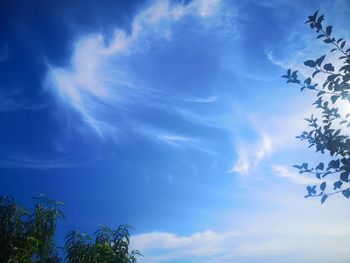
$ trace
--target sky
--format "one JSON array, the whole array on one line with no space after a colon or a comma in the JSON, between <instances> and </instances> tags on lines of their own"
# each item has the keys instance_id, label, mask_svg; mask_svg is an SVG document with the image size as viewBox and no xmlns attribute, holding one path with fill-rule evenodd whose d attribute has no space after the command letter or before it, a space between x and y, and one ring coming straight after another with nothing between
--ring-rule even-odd
<instances>
[{"instance_id":1,"label":"sky","mask_svg":"<svg viewBox=\"0 0 350 263\"><path fill-rule=\"evenodd\" d=\"M299 175L292 165L307 161L314 163L325 157L318 154L294 137L307 127L303 119L312 113L314 94L300 91L297 87L287 86L281 77L289 67L299 69L302 75L310 73L303 65L302 61L322 55L327 49L305 23L307 16L318 10L325 14L326 22L333 25L336 36L350 39L350 4L348 0L310 1L204 0L182 1L48 1L5 1L0 2L0 194L13 194L17 201L28 206L33 204L31 198L42 193L55 200L63 201L66 219L59 222L57 242L62 243L66 232L75 229L91 234L101 224L113 227L126 223L133 225L132 245L144 255L139 261L147 263L274 262L323 262L346 263L350 258L348 247L350 240L349 201L339 196L333 196L323 205L316 199L304 199L306 185L317 182L315 178ZM350 111L346 104L342 110Z\"/></svg>"}]
</instances>

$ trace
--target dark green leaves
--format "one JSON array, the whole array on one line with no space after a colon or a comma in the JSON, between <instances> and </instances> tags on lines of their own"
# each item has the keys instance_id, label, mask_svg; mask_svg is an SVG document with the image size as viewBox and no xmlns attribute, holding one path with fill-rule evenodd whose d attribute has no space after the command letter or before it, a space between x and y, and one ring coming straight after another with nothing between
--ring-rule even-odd
<instances>
[{"instance_id":1,"label":"dark green leaves","mask_svg":"<svg viewBox=\"0 0 350 263\"><path fill-rule=\"evenodd\" d=\"M333 104L337 101L336 100L341 96L336 95L332 95L334 96L331 96L331 100Z\"/></svg>"},{"instance_id":2,"label":"dark green leaves","mask_svg":"<svg viewBox=\"0 0 350 263\"><path fill-rule=\"evenodd\" d=\"M343 183L344 182L338 181L337 181L333 184L334 188L333 189L335 190L340 189Z\"/></svg>"},{"instance_id":3,"label":"dark green leaves","mask_svg":"<svg viewBox=\"0 0 350 263\"><path fill-rule=\"evenodd\" d=\"M330 63L328 63L324 65L323 68L324 70L333 72L334 70L334 68L332 64Z\"/></svg>"},{"instance_id":4,"label":"dark green leaves","mask_svg":"<svg viewBox=\"0 0 350 263\"><path fill-rule=\"evenodd\" d=\"M322 205L326 200L328 197L327 193L326 195L325 193L323 196L322 194L321 203Z\"/></svg>"},{"instance_id":5,"label":"dark green leaves","mask_svg":"<svg viewBox=\"0 0 350 263\"><path fill-rule=\"evenodd\" d=\"M313 67L312 68L316 67L316 65L317 65L315 61L311 60L308 60L304 62L304 66L305 65L309 67Z\"/></svg>"},{"instance_id":6,"label":"dark green leaves","mask_svg":"<svg viewBox=\"0 0 350 263\"><path fill-rule=\"evenodd\" d=\"M343 49L346 43L345 39L341 44L340 47L342 49Z\"/></svg>"},{"instance_id":7,"label":"dark green leaves","mask_svg":"<svg viewBox=\"0 0 350 263\"><path fill-rule=\"evenodd\" d=\"M345 182L349 182L349 170L345 171L341 173L340 172L340 177L341 181Z\"/></svg>"},{"instance_id":8,"label":"dark green leaves","mask_svg":"<svg viewBox=\"0 0 350 263\"><path fill-rule=\"evenodd\" d=\"M311 81L311 78L307 78L304 82L304 84L309 85L310 85Z\"/></svg>"},{"instance_id":9,"label":"dark green leaves","mask_svg":"<svg viewBox=\"0 0 350 263\"><path fill-rule=\"evenodd\" d=\"M120 225L116 231L102 225L95 233L94 238L80 233L76 231L70 231L66 236L64 251L59 253L54 241L55 237L57 220L63 216L59 208L63 203L51 200L44 196L35 199L37 202L33 211L26 210L14 202L14 198L7 196L0 196L0 262L18 262L58 263L62 262L73 263L105 263L109 262L122 263L133 263L137 262L137 256L141 255L138 250L129 251L130 239L129 231L130 227L126 225ZM65 253L67 258L63 259L59 255Z\"/></svg>"},{"instance_id":10,"label":"dark green leaves","mask_svg":"<svg viewBox=\"0 0 350 263\"><path fill-rule=\"evenodd\" d=\"M316 60L316 64L319 66L321 66L322 63L326 56L327 55L324 55L320 57Z\"/></svg>"},{"instance_id":11,"label":"dark green leaves","mask_svg":"<svg viewBox=\"0 0 350 263\"><path fill-rule=\"evenodd\" d=\"M307 190L308 194L307 196L311 196L316 194L317 193L316 190L316 185L312 185L314 186L307 186Z\"/></svg>"},{"instance_id":12,"label":"dark green leaves","mask_svg":"<svg viewBox=\"0 0 350 263\"><path fill-rule=\"evenodd\" d=\"M346 189L342 191L343 196L349 199L350 197L350 189Z\"/></svg>"},{"instance_id":13,"label":"dark green leaves","mask_svg":"<svg viewBox=\"0 0 350 263\"><path fill-rule=\"evenodd\" d=\"M329 162L327 170L334 169L335 169L339 168L340 164L340 160L338 158L337 160L333 160Z\"/></svg>"},{"instance_id":14,"label":"dark green leaves","mask_svg":"<svg viewBox=\"0 0 350 263\"><path fill-rule=\"evenodd\" d=\"M299 85L301 89L316 90L316 98L313 104L317 113L317 119L314 115L306 119L308 129L300 134L297 138L307 142L309 148L311 147L321 154L327 154L335 158L326 165L322 162L315 167L305 162L303 164L293 166L298 169L300 174L310 174L321 180L327 176L327 182L323 181L319 185L307 186L307 197L320 197L323 204L333 194L342 193L346 198L350 198L350 184L349 180L350 168L350 136L349 132L336 127L339 125L343 128L350 128L350 113L345 113L336 106L344 104L349 105L350 101L350 48L344 50L346 42L343 38L335 39L332 35L333 27L330 25L323 26L324 16L317 12L309 16L306 22L312 28L316 31L318 39L327 44L332 44L330 50L332 52L337 51L342 54L334 64L325 62L326 55L323 55L314 60L308 60L304 61L304 65L314 69L311 77L306 76L304 80L299 80L296 71L288 70L284 78L287 78L287 83L294 83ZM312 83L312 78L315 78L318 74L323 76L316 80L324 82L319 85ZM341 65L335 69L335 65Z\"/></svg>"},{"instance_id":15,"label":"dark green leaves","mask_svg":"<svg viewBox=\"0 0 350 263\"><path fill-rule=\"evenodd\" d=\"M322 163L318 163L320 164L316 167L316 170L323 170L324 168L324 163L320 162Z\"/></svg>"}]
</instances>

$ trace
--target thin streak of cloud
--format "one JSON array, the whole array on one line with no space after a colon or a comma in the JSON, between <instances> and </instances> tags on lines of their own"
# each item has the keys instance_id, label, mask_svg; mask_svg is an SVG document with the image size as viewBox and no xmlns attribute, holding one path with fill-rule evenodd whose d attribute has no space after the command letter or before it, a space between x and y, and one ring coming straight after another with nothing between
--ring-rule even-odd
<instances>
[{"instance_id":1,"label":"thin streak of cloud","mask_svg":"<svg viewBox=\"0 0 350 263\"><path fill-rule=\"evenodd\" d=\"M23 169L46 170L63 168L67 168L76 167L89 164L87 163L89 162L80 162L72 161L67 159L63 159L41 160L37 160L29 158L10 158L0 157L0 168L5 169Z\"/></svg>"},{"instance_id":2,"label":"thin streak of cloud","mask_svg":"<svg viewBox=\"0 0 350 263\"><path fill-rule=\"evenodd\" d=\"M47 107L47 104L43 104L31 105L27 100L23 99L23 90L16 88L3 88L1 89L0 90L0 112L9 112L21 110L39 110L44 108Z\"/></svg>"},{"instance_id":3,"label":"thin streak of cloud","mask_svg":"<svg viewBox=\"0 0 350 263\"><path fill-rule=\"evenodd\" d=\"M149 126L140 124L135 124L134 122L135 130L139 133L144 135L158 143L162 143L179 149L190 150L195 150L200 152L206 154L214 156L218 156L218 153L214 151L202 141L200 139L180 134L174 133L164 130L153 128Z\"/></svg>"},{"instance_id":4,"label":"thin streak of cloud","mask_svg":"<svg viewBox=\"0 0 350 263\"><path fill-rule=\"evenodd\" d=\"M296 172L291 171L290 169L282 165L273 165L272 168L274 174L280 177L290 181L297 184L307 185L310 184L317 184L320 182L319 181L306 175L301 175Z\"/></svg>"},{"instance_id":5,"label":"thin streak of cloud","mask_svg":"<svg viewBox=\"0 0 350 263\"><path fill-rule=\"evenodd\" d=\"M219 100L217 96L209 96L211 97L204 98L200 98L188 99L184 99L184 101L196 103L214 103L219 101L217 100Z\"/></svg>"}]
</instances>

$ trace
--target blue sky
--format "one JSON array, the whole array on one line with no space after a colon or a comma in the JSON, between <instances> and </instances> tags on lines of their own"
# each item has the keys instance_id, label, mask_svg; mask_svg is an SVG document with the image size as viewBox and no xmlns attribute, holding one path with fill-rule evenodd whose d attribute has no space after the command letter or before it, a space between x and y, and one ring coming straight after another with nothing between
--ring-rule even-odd
<instances>
[{"instance_id":1,"label":"blue sky","mask_svg":"<svg viewBox=\"0 0 350 263\"><path fill-rule=\"evenodd\" d=\"M50 2L40 1L30 4L19 1L3 1L0 5L1 30L0 37L0 106L1 135L0 162L1 175L0 194L13 194L22 203L30 205L30 197L43 193L54 199L64 201L67 219L59 224L59 242L68 230L75 229L90 233L101 223L115 227L124 222L134 225L133 245L145 255L139 262L312 262L349 262L348 246L350 233L348 201L343 198L334 197L321 207L318 200L303 199L306 184L314 183L315 178L301 177L291 166L306 160L317 162L321 157L294 138L305 126L303 119L312 112L313 94L299 92L297 87L286 86L280 77L288 67L299 68L304 76L310 72L302 66L302 61L322 55L326 47L316 42L314 33L304 24L305 18L318 9L326 15L326 20L334 26L336 34L349 39L350 6L347 0L325 1L231 1L209 0L177 1L88 1ZM349 111L348 105L341 110Z\"/></svg>"}]
</instances>

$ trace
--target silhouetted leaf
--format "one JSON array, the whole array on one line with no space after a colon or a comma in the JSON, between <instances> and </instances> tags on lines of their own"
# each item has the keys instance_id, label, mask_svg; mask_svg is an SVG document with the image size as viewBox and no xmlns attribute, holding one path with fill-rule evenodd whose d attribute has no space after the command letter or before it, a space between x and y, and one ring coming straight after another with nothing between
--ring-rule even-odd
<instances>
[{"instance_id":1,"label":"silhouetted leaf","mask_svg":"<svg viewBox=\"0 0 350 263\"><path fill-rule=\"evenodd\" d=\"M310 85L311 81L311 78L306 78L308 79L305 79L304 83L307 85Z\"/></svg>"},{"instance_id":2,"label":"silhouetted leaf","mask_svg":"<svg viewBox=\"0 0 350 263\"><path fill-rule=\"evenodd\" d=\"M341 173L340 176L341 181L346 182L350 181L349 180L349 171L345 171Z\"/></svg>"},{"instance_id":3,"label":"silhouetted leaf","mask_svg":"<svg viewBox=\"0 0 350 263\"><path fill-rule=\"evenodd\" d=\"M308 195L315 195L317 193L316 190L316 185L312 185L314 186L307 186Z\"/></svg>"},{"instance_id":4,"label":"silhouetted leaf","mask_svg":"<svg viewBox=\"0 0 350 263\"><path fill-rule=\"evenodd\" d=\"M341 96L336 95L332 95L334 96L331 96L331 100L333 104L337 101L336 100Z\"/></svg>"},{"instance_id":5,"label":"silhouetted leaf","mask_svg":"<svg viewBox=\"0 0 350 263\"><path fill-rule=\"evenodd\" d=\"M350 190L348 189L342 191L343 196L349 199L350 195Z\"/></svg>"},{"instance_id":6,"label":"silhouetted leaf","mask_svg":"<svg viewBox=\"0 0 350 263\"><path fill-rule=\"evenodd\" d=\"M321 199L321 204L323 204L325 202L328 197L328 195L326 194L324 194Z\"/></svg>"},{"instance_id":7,"label":"silhouetted leaf","mask_svg":"<svg viewBox=\"0 0 350 263\"><path fill-rule=\"evenodd\" d=\"M308 60L304 62L304 65L314 68L316 66L316 62L312 60Z\"/></svg>"},{"instance_id":8,"label":"silhouetted leaf","mask_svg":"<svg viewBox=\"0 0 350 263\"><path fill-rule=\"evenodd\" d=\"M323 68L324 69L328 71L332 71L333 73L334 69L334 68L332 64L330 63L328 63L324 65Z\"/></svg>"},{"instance_id":9,"label":"silhouetted leaf","mask_svg":"<svg viewBox=\"0 0 350 263\"><path fill-rule=\"evenodd\" d=\"M339 189L340 189L343 183L340 181L338 181L333 184L334 188L334 190Z\"/></svg>"},{"instance_id":10,"label":"silhouetted leaf","mask_svg":"<svg viewBox=\"0 0 350 263\"><path fill-rule=\"evenodd\" d=\"M336 160L332 160L329 162L327 170L332 169L338 169L340 165L340 160L338 159Z\"/></svg>"},{"instance_id":11,"label":"silhouetted leaf","mask_svg":"<svg viewBox=\"0 0 350 263\"><path fill-rule=\"evenodd\" d=\"M340 48L343 49L344 48L346 41L345 40L341 43Z\"/></svg>"},{"instance_id":12,"label":"silhouetted leaf","mask_svg":"<svg viewBox=\"0 0 350 263\"><path fill-rule=\"evenodd\" d=\"M316 60L316 64L319 66L321 66L322 63L326 56L327 55L324 55L320 57Z\"/></svg>"},{"instance_id":13,"label":"silhouetted leaf","mask_svg":"<svg viewBox=\"0 0 350 263\"><path fill-rule=\"evenodd\" d=\"M318 164L316 168L316 170L323 170L324 168L324 163L322 162Z\"/></svg>"}]
</instances>

